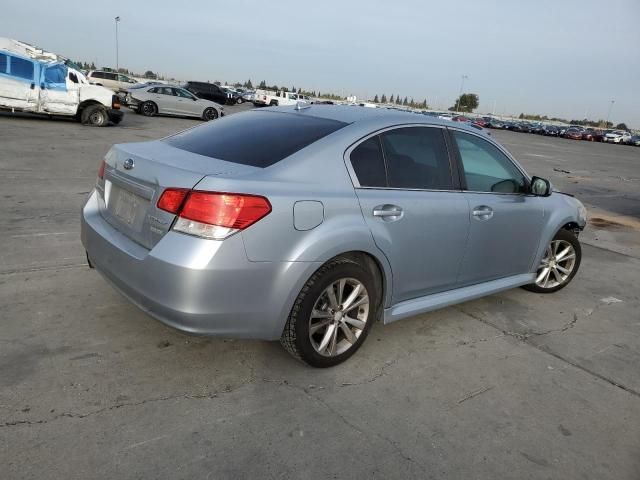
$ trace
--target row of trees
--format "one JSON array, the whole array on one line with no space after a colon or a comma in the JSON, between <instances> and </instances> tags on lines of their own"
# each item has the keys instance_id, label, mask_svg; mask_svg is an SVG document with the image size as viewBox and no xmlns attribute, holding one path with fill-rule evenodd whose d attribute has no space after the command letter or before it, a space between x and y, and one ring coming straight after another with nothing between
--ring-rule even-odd
<instances>
[{"instance_id":1,"label":"row of trees","mask_svg":"<svg viewBox=\"0 0 640 480\"><path fill-rule=\"evenodd\" d=\"M529 114L521 113L518 118L523 120L542 121L548 121L561 122L566 124L584 126L603 128L613 128L622 130L626 130L628 129L625 123L619 123L614 126L614 123L603 119L596 120L584 119L581 120L577 119L570 119L572 120L556 117L549 117L545 115Z\"/></svg>"},{"instance_id":2,"label":"row of trees","mask_svg":"<svg viewBox=\"0 0 640 480\"><path fill-rule=\"evenodd\" d=\"M406 95L403 100L399 94L394 97L393 93L387 100L386 94L382 94L380 98L376 93L372 103L389 104L408 107L413 108L429 108L426 99L421 102L416 102L413 98L409 99Z\"/></svg>"}]
</instances>

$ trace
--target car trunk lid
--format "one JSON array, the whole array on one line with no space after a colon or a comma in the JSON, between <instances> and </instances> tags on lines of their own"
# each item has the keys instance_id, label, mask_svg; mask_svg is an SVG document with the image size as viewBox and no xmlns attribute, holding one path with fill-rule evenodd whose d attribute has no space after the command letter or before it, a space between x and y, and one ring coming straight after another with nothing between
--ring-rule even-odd
<instances>
[{"instance_id":1,"label":"car trunk lid","mask_svg":"<svg viewBox=\"0 0 640 480\"><path fill-rule=\"evenodd\" d=\"M157 208L157 201L165 188L185 188L192 189L206 176L216 176L233 177L245 175L259 169L199 155L181 150L159 141L114 145L105 158L104 186L102 190L101 215L118 231L146 248L151 249L169 230L175 218L173 214Z\"/></svg>"}]
</instances>

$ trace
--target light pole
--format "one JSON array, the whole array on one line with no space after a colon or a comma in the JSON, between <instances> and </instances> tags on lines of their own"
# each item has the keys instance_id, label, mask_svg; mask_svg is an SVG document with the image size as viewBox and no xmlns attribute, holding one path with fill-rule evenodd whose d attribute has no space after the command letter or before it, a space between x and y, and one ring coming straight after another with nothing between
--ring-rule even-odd
<instances>
[{"instance_id":1,"label":"light pole","mask_svg":"<svg viewBox=\"0 0 640 480\"><path fill-rule=\"evenodd\" d=\"M118 34L118 24L120 21L120 17L116 15L115 20L115 28L116 38L115 36L116 42L116 72L119 72L119 55Z\"/></svg>"},{"instance_id":2,"label":"light pole","mask_svg":"<svg viewBox=\"0 0 640 480\"><path fill-rule=\"evenodd\" d=\"M608 128L609 120L613 105L615 102L615 100L611 100L610 102L610 106L609 107L606 121L605 126L605 128Z\"/></svg>"},{"instance_id":3,"label":"light pole","mask_svg":"<svg viewBox=\"0 0 640 480\"><path fill-rule=\"evenodd\" d=\"M464 83L468 76L463 74L461 77L461 84L460 89L459 96L456 102L456 112L457 112L459 107L460 97L462 95Z\"/></svg>"}]
</instances>

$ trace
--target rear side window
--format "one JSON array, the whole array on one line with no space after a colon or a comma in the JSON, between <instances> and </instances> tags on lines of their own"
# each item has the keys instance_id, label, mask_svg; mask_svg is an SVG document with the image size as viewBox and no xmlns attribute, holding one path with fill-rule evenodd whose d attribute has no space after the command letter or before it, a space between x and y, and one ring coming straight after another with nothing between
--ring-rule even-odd
<instances>
[{"instance_id":1,"label":"rear side window","mask_svg":"<svg viewBox=\"0 0 640 480\"><path fill-rule=\"evenodd\" d=\"M264 168L276 163L320 139L347 125L338 121L290 113L250 111L226 117L175 135L164 140L174 147L194 153L235 163Z\"/></svg>"},{"instance_id":2,"label":"rear side window","mask_svg":"<svg viewBox=\"0 0 640 480\"><path fill-rule=\"evenodd\" d=\"M92 78L104 78L104 74L101 72L92 72L91 77Z\"/></svg>"},{"instance_id":3,"label":"rear side window","mask_svg":"<svg viewBox=\"0 0 640 480\"><path fill-rule=\"evenodd\" d=\"M7 56L3 54L0 53L0 73L7 73Z\"/></svg>"},{"instance_id":4,"label":"rear side window","mask_svg":"<svg viewBox=\"0 0 640 480\"><path fill-rule=\"evenodd\" d=\"M352 151L350 155L351 164L361 187L387 187L387 182L384 161L379 137L375 136L363 142Z\"/></svg>"},{"instance_id":5,"label":"rear side window","mask_svg":"<svg viewBox=\"0 0 640 480\"><path fill-rule=\"evenodd\" d=\"M380 134L387 166L388 185L393 188L449 190L453 188L449 158L444 136L443 130L439 128L421 127L403 127Z\"/></svg>"},{"instance_id":6,"label":"rear side window","mask_svg":"<svg viewBox=\"0 0 640 480\"><path fill-rule=\"evenodd\" d=\"M15 57L11 57L11 75L20 78L28 80L33 80L34 74L34 66L31 61Z\"/></svg>"}]
</instances>

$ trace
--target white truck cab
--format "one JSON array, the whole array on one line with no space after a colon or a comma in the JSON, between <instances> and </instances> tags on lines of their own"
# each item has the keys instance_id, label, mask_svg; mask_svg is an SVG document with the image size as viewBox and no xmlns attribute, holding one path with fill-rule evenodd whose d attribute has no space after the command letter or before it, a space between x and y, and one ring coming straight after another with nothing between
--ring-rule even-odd
<instances>
[{"instance_id":1,"label":"white truck cab","mask_svg":"<svg viewBox=\"0 0 640 480\"><path fill-rule=\"evenodd\" d=\"M101 86L91 85L85 76L72 62L57 55L18 41L0 37L0 109L14 112L18 111L51 115L74 116L84 124L95 126L105 126L110 122L119 123L123 117L118 97L110 90Z\"/></svg>"},{"instance_id":2,"label":"white truck cab","mask_svg":"<svg viewBox=\"0 0 640 480\"><path fill-rule=\"evenodd\" d=\"M276 106L296 105L300 102L310 103L310 98L294 92L276 91L278 92L263 90L257 90L253 103L257 105Z\"/></svg>"}]
</instances>

